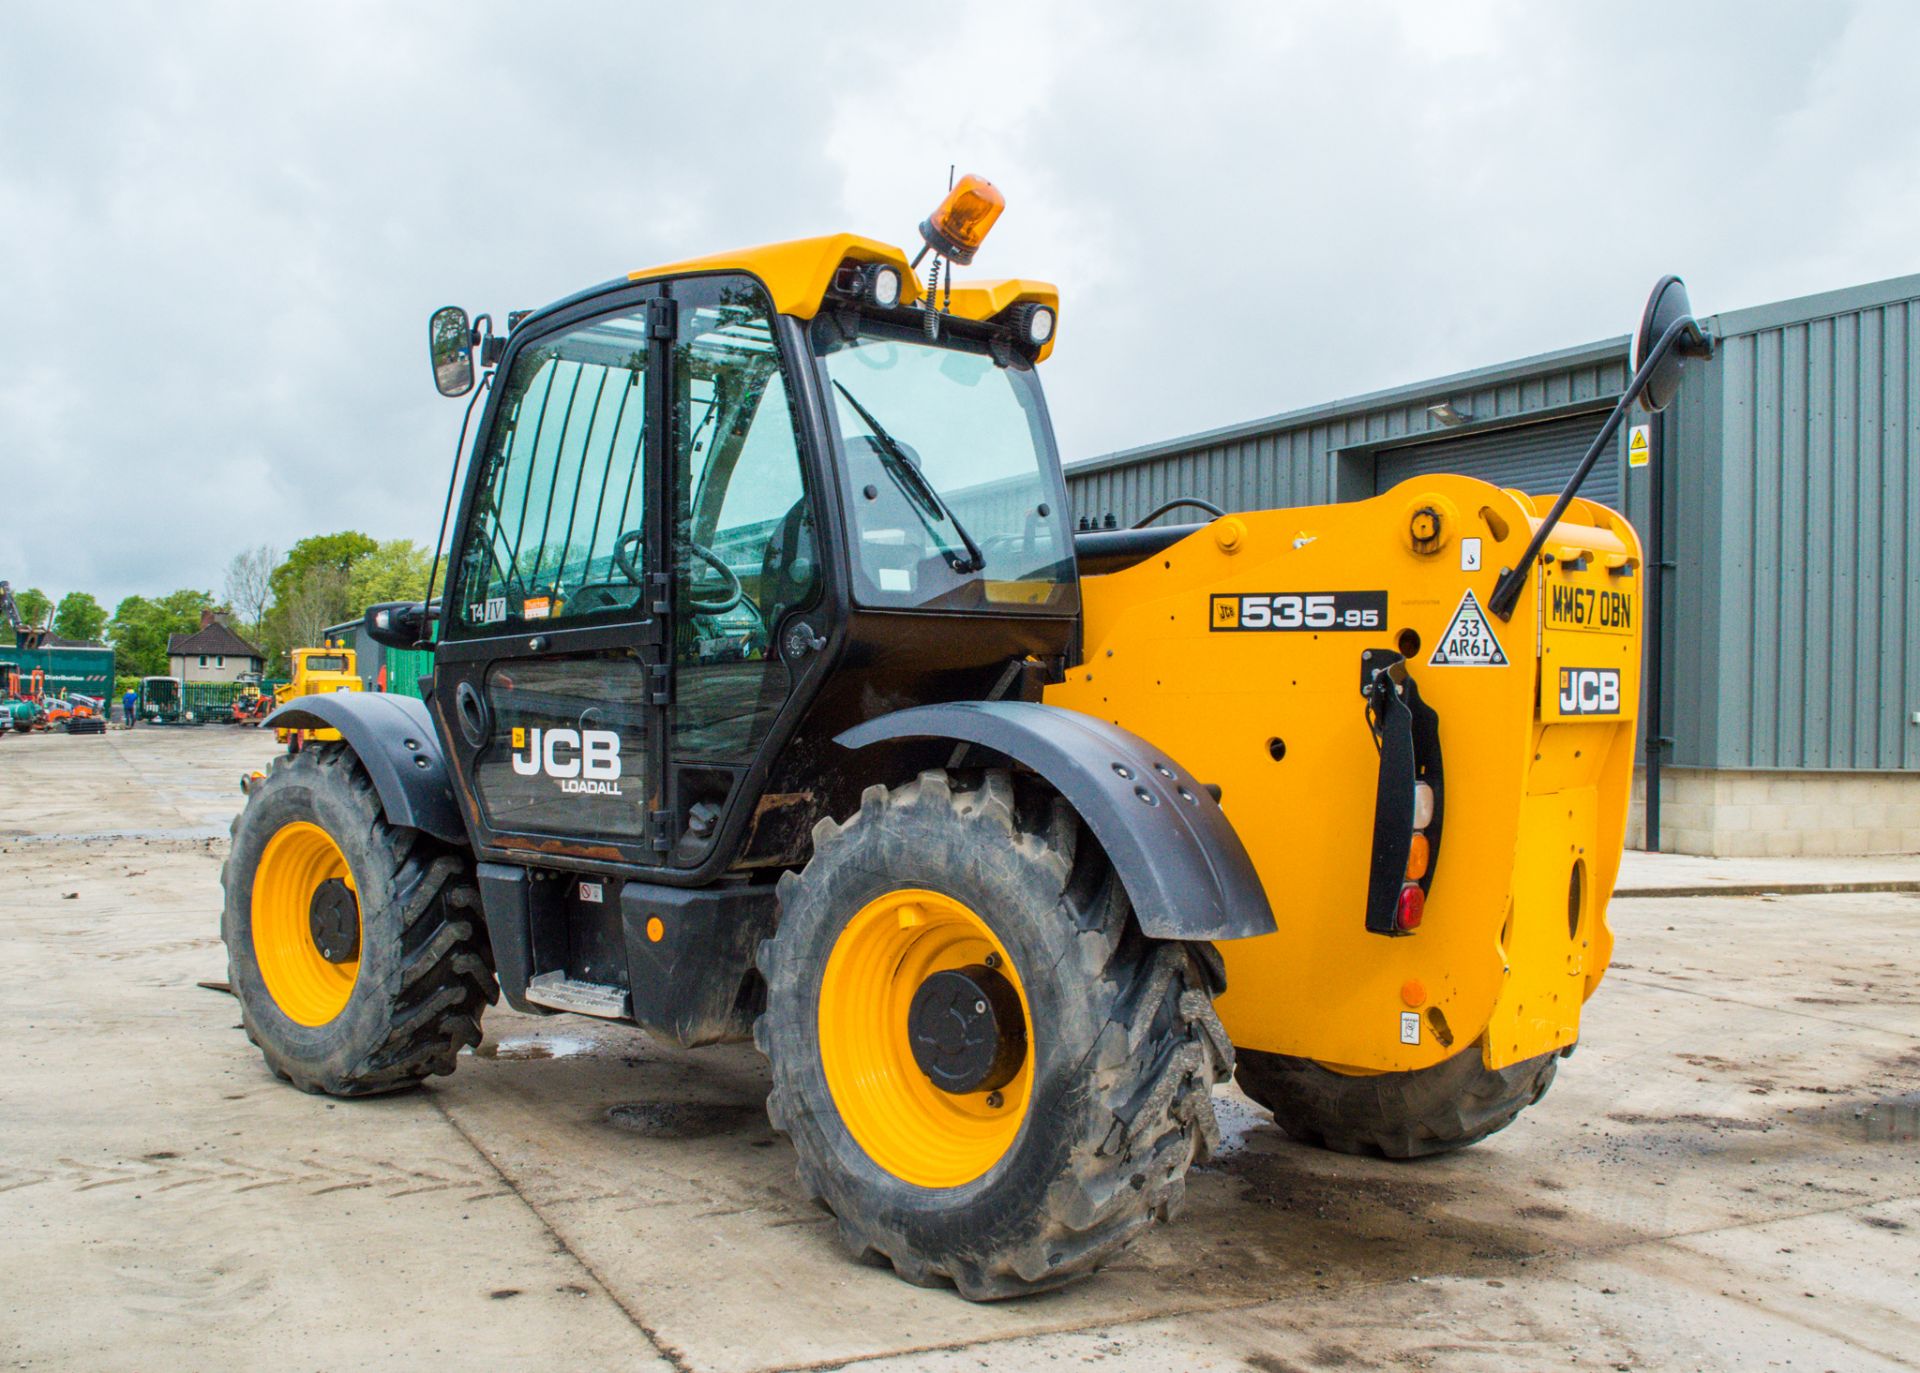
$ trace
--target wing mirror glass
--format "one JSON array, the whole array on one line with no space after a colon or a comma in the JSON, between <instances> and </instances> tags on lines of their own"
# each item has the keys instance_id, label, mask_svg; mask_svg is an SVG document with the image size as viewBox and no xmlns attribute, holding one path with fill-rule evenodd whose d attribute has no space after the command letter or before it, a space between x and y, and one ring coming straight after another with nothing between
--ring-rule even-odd
<instances>
[{"instance_id":1,"label":"wing mirror glass","mask_svg":"<svg viewBox=\"0 0 1920 1373\"><path fill-rule=\"evenodd\" d=\"M444 397L459 397L471 391L475 383L472 349L472 328L465 310L455 305L435 310L430 320L430 355L436 388Z\"/></svg>"},{"instance_id":2,"label":"wing mirror glass","mask_svg":"<svg viewBox=\"0 0 1920 1373\"><path fill-rule=\"evenodd\" d=\"M1663 411L1675 397L1687 357L1708 355L1706 341L1693 317L1686 287L1678 276L1668 274L1657 283L1647 302L1635 341L1633 360L1636 375L1647 365L1661 340L1675 324L1683 325L1681 335L1656 361L1640 392L1640 403L1649 414Z\"/></svg>"}]
</instances>

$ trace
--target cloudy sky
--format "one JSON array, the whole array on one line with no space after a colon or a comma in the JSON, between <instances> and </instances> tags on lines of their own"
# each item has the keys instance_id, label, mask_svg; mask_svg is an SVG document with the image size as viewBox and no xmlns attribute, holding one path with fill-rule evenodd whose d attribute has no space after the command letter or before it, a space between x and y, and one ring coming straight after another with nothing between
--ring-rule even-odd
<instances>
[{"instance_id":1,"label":"cloudy sky","mask_svg":"<svg viewBox=\"0 0 1920 1373\"><path fill-rule=\"evenodd\" d=\"M1920 5L1716 3L1157 3L406 5L114 4L6 6L0 33L0 563L0 578L102 597L219 584L234 551L341 528L432 541L460 414L432 390L424 349L427 312L449 300L502 316L642 265L736 245L849 229L907 244L954 162L996 180L1011 205L974 270L1054 279L1064 291L1060 344L1045 376L1068 460L1629 330L1656 275L1681 270L1704 313L1920 270L1920 122L1910 98Z\"/></svg>"}]
</instances>

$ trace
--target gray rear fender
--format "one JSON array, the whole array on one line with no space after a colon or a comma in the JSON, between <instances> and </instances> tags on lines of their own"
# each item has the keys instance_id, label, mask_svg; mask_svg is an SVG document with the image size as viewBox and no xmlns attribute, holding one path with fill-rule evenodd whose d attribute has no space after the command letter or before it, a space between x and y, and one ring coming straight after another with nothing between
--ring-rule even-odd
<instances>
[{"instance_id":1,"label":"gray rear fender","mask_svg":"<svg viewBox=\"0 0 1920 1373\"><path fill-rule=\"evenodd\" d=\"M1265 890L1238 835L1208 789L1165 753L1131 732L1091 716L1032 701L948 703L916 707L870 720L837 736L837 743L855 750L888 740L937 739L980 745L1036 772L1072 806L1106 852L1128 894L1142 932L1156 938L1209 941L1253 937L1275 932L1276 924Z\"/></svg>"},{"instance_id":2,"label":"gray rear fender","mask_svg":"<svg viewBox=\"0 0 1920 1373\"><path fill-rule=\"evenodd\" d=\"M448 766L425 702L410 697L368 692L339 692L299 696L279 707L262 723L280 729L336 729L369 773L390 824L418 829L453 844L465 846L469 840L455 797Z\"/></svg>"}]
</instances>

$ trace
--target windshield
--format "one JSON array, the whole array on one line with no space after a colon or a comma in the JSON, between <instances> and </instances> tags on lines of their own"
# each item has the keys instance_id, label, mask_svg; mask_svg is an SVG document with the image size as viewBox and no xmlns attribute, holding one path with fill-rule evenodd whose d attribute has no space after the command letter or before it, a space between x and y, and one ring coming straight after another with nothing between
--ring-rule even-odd
<instances>
[{"instance_id":1,"label":"windshield","mask_svg":"<svg viewBox=\"0 0 1920 1373\"><path fill-rule=\"evenodd\" d=\"M838 319L823 315L814 323L815 348L823 357L847 480L856 599L876 607L1034 610L1058 614L1077 610L1077 590L1064 500L1037 376L1023 360L999 366L984 342L950 337L931 343L919 329L863 321L851 339Z\"/></svg>"}]
</instances>

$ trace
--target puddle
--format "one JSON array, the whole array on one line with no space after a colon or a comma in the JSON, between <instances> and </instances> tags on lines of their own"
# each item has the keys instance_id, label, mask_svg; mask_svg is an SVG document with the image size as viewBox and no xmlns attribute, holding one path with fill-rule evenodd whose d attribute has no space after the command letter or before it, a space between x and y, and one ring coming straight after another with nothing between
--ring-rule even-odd
<instances>
[{"instance_id":1,"label":"puddle","mask_svg":"<svg viewBox=\"0 0 1920 1373\"><path fill-rule=\"evenodd\" d=\"M679 1101L636 1101L611 1106L606 1113L607 1122L615 1126L652 1139L695 1139L736 1132L754 1125L765 1125L765 1110L760 1104L687 1102Z\"/></svg>"},{"instance_id":2,"label":"puddle","mask_svg":"<svg viewBox=\"0 0 1920 1373\"><path fill-rule=\"evenodd\" d=\"M1342 1157L1284 1142L1278 1131L1255 1132L1243 1147L1197 1170L1228 1186L1203 1202L1207 1222L1223 1225L1255 1266L1271 1257L1305 1281L1403 1281L1447 1274L1494 1275L1558 1261L1585 1248L1634 1241L1646 1237L1620 1224L1580 1213L1518 1179L1495 1183L1448 1159L1408 1163Z\"/></svg>"},{"instance_id":3,"label":"puddle","mask_svg":"<svg viewBox=\"0 0 1920 1373\"><path fill-rule=\"evenodd\" d=\"M1793 1121L1850 1138L1859 1143L1913 1145L1920 1142L1920 1092L1911 1092L1873 1101L1834 1102L1798 1108L1785 1114Z\"/></svg>"},{"instance_id":4,"label":"puddle","mask_svg":"<svg viewBox=\"0 0 1920 1373\"><path fill-rule=\"evenodd\" d=\"M539 1060L571 1057L588 1053L599 1046L592 1039L563 1035L546 1036L518 1036L484 1043L471 1050L475 1057L511 1061Z\"/></svg>"}]
</instances>

